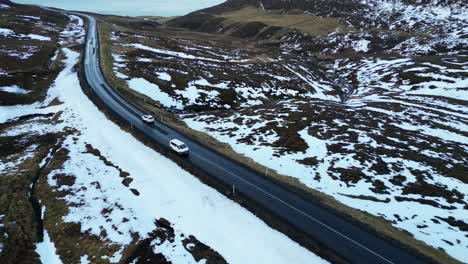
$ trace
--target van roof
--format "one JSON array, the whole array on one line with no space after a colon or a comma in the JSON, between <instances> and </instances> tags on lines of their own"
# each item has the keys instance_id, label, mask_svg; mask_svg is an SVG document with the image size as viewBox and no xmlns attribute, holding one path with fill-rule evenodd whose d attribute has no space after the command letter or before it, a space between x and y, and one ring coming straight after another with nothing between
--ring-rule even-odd
<instances>
[{"instance_id":1,"label":"van roof","mask_svg":"<svg viewBox=\"0 0 468 264\"><path fill-rule=\"evenodd\" d=\"M185 143L177 139L172 139L170 142L175 144L179 146L184 144Z\"/></svg>"}]
</instances>

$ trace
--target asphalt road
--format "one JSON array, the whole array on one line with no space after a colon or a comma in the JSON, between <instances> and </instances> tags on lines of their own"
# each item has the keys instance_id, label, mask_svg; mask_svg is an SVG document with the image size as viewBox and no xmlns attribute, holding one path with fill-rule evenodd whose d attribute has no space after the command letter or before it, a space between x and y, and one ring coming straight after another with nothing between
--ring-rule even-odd
<instances>
[{"instance_id":1,"label":"asphalt road","mask_svg":"<svg viewBox=\"0 0 468 264\"><path fill-rule=\"evenodd\" d=\"M409 263L416 264L425 262L416 255L394 243L381 238L375 234L345 218L334 213L329 209L307 199L271 181L267 177L263 177L239 164L218 154L210 149L191 140L187 137L158 122L150 126L143 123L140 118L143 113L127 102L125 98L120 97L104 79L99 66L98 42L96 21L93 17L86 15L90 21L87 38L85 56L85 77L94 93L102 100L108 109L128 122L154 142L167 147L170 139L176 138L185 142L190 148L189 161L212 177L228 185L235 185L236 190L272 212L283 220L302 231L307 236L332 249L344 258L353 263Z\"/></svg>"}]
</instances>

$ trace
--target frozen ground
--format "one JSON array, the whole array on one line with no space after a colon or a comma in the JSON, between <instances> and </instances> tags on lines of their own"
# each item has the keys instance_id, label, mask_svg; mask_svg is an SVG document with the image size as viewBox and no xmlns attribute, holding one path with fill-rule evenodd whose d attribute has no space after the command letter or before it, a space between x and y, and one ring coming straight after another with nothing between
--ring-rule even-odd
<instances>
[{"instance_id":1,"label":"frozen ground","mask_svg":"<svg viewBox=\"0 0 468 264\"><path fill-rule=\"evenodd\" d=\"M72 128L77 131L66 136L58 152L67 152L67 159L63 165L56 169L52 169L47 176L47 181L55 192L64 194L63 199L68 206L68 212L63 218L64 223L80 223L82 233L99 237L106 245L113 248L113 254L108 257L111 262L117 262L123 254L125 247L131 243L136 236L140 239L150 238L150 232L160 231L161 227L155 226L155 220L163 217L170 221L174 234L173 239L165 240L154 239L151 244L154 254L161 252L174 263L196 263L189 251L196 247L182 238L182 234L192 234L201 242L212 246L228 263L266 263L311 262L318 263L323 261L282 234L273 230L253 215L217 192L198 181L195 177L184 171L171 161L145 146L111 122L93 105L81 91L76 73L71 72L72 66L77 62L78 54L65 48L66 67L58 76L53 86L49 90L45 102L29 107L40 112L49 110L55 112L63 111L57 124L48 126L34 120L26 126L17 127L4 132L11 136L24 133L35 133L40 134ZM37 246L41 257L55 258L53 252L54 236L50 237L46 231L45 241ZM24 113L17 110L28 106L2 107L2 112L13 111L5 116L11 119ZM127 187L122 183L121 172L129 173L125 176L132 179ZM56 98L64 103L51 107L44 107ZM44 214L46 225L50 207L46 207ZM64 184L66 179L73 179L73 184ZM88 259L84 253L81 259Z\"/></svg>"},{"instance_id":2,"label":"frozen ground","mask_svg":"<svg viewBox=\"0 0 468 264\"><path fill-rule=\"evenodd\" d=\"M188 114L182 116L188 126L196 130L205 132L220 141L229 144L236 151L284 175L295 177L309 187L331 195L345 204L388 219L396 226L412 233L417 238L433 246L442 248L454 257L463 260L468 248L466 224L468 220L468 184L466 180L468 144L468 111L466 98L468 98L468 66L464 57L446 56L432 58L430 62L419 59L383 59L367 58L359 61L337 60L329 70L353 81L355 89L344 105L324 100L284 100L277 102L274 107L259 107L233 112Z\"/></svg>"},{"instance_id":3,"label":"frozen ground","mask_svg":"<svg viewBox=\"0 0 468 264\"><path fill-rule=\"evenodd\" d=\"M112 34L113 46L113 67L116 77L126 80L129 89L133 90L157 102L163 107L187 111L205 109L222 110L264 104L276 99L281 99L285 97L298 98L319 98L336 101L341 101L335 87L329 79L314 68L309 67L307 61L290 60L278 54L268 54L268 50L263 50L259 53L267 53L263 56L256 56L252 50L241 48L209 46L197 45L182 39L173 39L151 36L142 36L115 30ZM127 44L128 41L137 43Z\"/></svg>"},{"instance_id":4,"label":"frozen ground","mask_svg":"<svg viewBox=\"0 0 468 264\"><path fill-rule=\"evenodd\" d=\"M49 52L48 46L57 43L65 46L82 41L84 36L83 21L79 17L72 15L68 16L70 21L67 25L62 24L61 16L49 17L51 13L40 13L35 10L26 10L28 12L34 12L34 15L25 15L24 13L27 8L15 6L15 7L2 8L1 19L10 22L3 24L0 28L0 35L2 38L2 44L0 44L0 56L5 59L16 60L36 60L40 58L42 52Z\"/></svg>"},{"instance_id":5,"label":"frozen ground","mask_svg":"<svg viewBox=\"0 0 468 264\"><path fill-rule=\"evenodd\" d=\"M331 195L345 204L388 219L396 226L406 230L431 245L443 248L453 256L463 259L467 252L466 225L468 218L468 185L466 181L468 142L467 76L459 73L467 70L466 66L449 66L427 63L428 68L415 69L416 63L408 60L405 66L400 62L389 60L358 66L336 62L334 71L343 69L347 73L357 77L358 83L355 91L345 105L321 100L286 100L278 102L274 108L245 109L238 112L188 114L182 116L188 126L196 130L205 132L220 141L229 144L236 151L284 175L295 177L309 187ZM401 76L406 68L417 71L416 75L424 76L424 82L413 83ZM432 66L436 72L426 73Z\"/></svg>"},{"instance_id":6,"label":"frozen ground","mask_svg":"<svg viewBox=\"0 0 468 264\"><path fill-rule=\"evenodd\" d=\"M411 5L396 1L370 1L370 6L361 14L351 14L345 18L350 28L323 36L303 35L293 32L280 37L279 48L255 45L219 44L214 40L203 41L190 35L187 39L164 37L166 33L141 35L117 30L113 31L113 49L122 59L113 65L120 68L129 87L167 108L177 108L183 121L190 127L229 145L236 151L284 175L296 178L309 187L323 192L348 205L387 219L395 226L411 233L417 238L463 261L468 251L467 229L468 185L465 173L468 169L468 73L467 6L431 5Z\"/></svg>"},{"instance_id":7,"label":"frozen ground","mask_svg":"<svg viewBox=\"0 0 468 264\"><path fill-rule=\"evenodd\" d=\"M346 26L328 35L307 35L294 31L265 40L254 41L215 35L175 32L165 29L148 32L129 24L110 27L112 69L120 85L142 99L142 104L153 105L176 113L190 128L207 133L217 140L228 144L236 151L284 175L295 178L305 185L334 197L342 203L385 218L395 226L411 233L417 238L462 260L467 253L468 189L466 177L468 142L467 82L468 78L467 17L466 5L458 6L416 4L410 6L407 1L362 1L371 3L363 12L340 14L339 18ZM138 199L145 199L144 188L135 178L129 188L136 188L141 193ZM100 149L104 156L110 155L103 145ZM124 170L136 174L136 168L130 167ZM120 235L116 240L128 241L128 237ZM223 256L229 259L220 248L215 247ZM175 225L179 224L178 220L168 219ZM77 153L85 151L82 144ZM73 187L69 192L81 192Z\"/></svg>"}]
</instances>

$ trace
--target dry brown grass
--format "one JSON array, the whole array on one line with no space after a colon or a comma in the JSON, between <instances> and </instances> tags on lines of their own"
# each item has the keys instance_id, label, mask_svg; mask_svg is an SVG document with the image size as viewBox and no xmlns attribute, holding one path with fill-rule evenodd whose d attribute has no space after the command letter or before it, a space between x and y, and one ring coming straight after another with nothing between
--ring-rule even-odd
<instances>
[{"instance_id":1,"label":"dry brown grass","mask_svg":"<svg viewBox=\"0 0 468 264\"><path fill-rule=\"evenodd\" d=\"M338 19L330 17L321 17L303 14L278 14L267 12L251 6L248 6L241 9L231 12L221 14L220 16L227 19L223 22L225 26L237 23L260 22L270 26L277 26L289 29L296 29L302 32L314 35L326 35L338 29L342 31L349 30L347 26Z\"/></svg>"}]
</instances>

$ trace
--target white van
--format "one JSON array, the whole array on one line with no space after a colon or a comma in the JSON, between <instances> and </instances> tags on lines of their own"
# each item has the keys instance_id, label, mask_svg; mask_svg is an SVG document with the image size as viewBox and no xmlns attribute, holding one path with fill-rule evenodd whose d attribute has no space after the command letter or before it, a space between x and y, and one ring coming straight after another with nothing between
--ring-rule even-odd
<instances>
[{"instance_id":1,"label":"white van","mask_svg":"<svg viewBox=\"0 0 468 264\"><path fill-rule=\"evenodd\" d=\"M174 151L180 155L188 155L189 153L189 148L181 141L177 139L174 139L170 140L170 148Z\"/></svg>"},{"instance_id":2,"label":"white van","mask_svg":"<svg viewBox=\"0 0 468 264\"><path fill-rule=\"evenodd\" d=\"M149 114L145 114L147 115L144 115L141 117L142 121L146 123L147 124L151 124L155 122L153 121L155 121L153 116Z\"/></svg>"}]
</instances>

